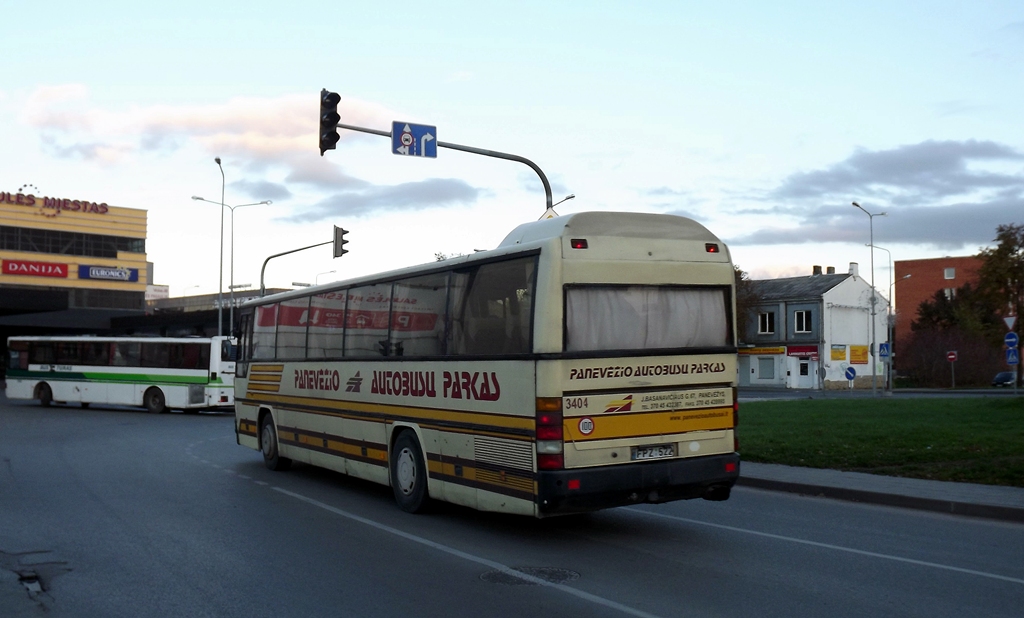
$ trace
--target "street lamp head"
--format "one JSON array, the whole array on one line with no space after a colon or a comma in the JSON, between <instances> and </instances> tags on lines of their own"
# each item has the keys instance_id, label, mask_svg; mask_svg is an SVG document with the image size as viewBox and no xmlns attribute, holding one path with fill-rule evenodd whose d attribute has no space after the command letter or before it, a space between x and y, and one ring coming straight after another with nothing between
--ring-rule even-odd
<instances>
[{"instance_id":1,"label":"street lamp head","mask_svg":"<svg viewBox=\"0 0 1024 618\"><path fill-rule=\"evenodd\" d=\"M220 157L215 157L215 161L218 166L222 165L221 164L221 160Z\"/></svg>"},{"instance_id":2,"label":"street lamp head","mask_svg":"<svg viewBox=\"0 0 1024 618\"><path fill-rule=\"evenodd\" d=\"M260 204L264 205L268 205L272 204L272 202L271 200L266 200L259 203Z\"/></svg>"},{"instance_id":3,"label":"street lamp head","mask_svg":"<svg viewBox=\"0 0 1024 618\"><path fill-rule=\"evenodd\" d=\"M196 200L205 201L204 198L203 198L199 196L192 196L191 198L192 200Z\"/></svg>"},{"instance_id":4,"label":"street lamp head","mask_svg":"<svg viewBox=\"0 0 1024 618\"><path fill-rule=\"evenodd\" d=\"M856 202L852 202L852 204L854 207L861 208L861 206Z\"/></svg>"}]
</instances>

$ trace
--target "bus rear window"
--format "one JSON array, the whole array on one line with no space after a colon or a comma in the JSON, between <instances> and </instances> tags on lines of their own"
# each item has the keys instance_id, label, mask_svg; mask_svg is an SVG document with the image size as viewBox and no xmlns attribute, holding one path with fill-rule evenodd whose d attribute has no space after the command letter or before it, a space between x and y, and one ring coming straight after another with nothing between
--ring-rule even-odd
<instances>
[{"instance_id":1,"label":"bus rear window","mask_svg":"<svg viewBox=\"0 0 1024 618\"><path fill-rule=\"evenodd\" d=\"M727 290L723 288L694 288L659 286L573 286L567 288L565 305L566 351L639 350L720 347L729 345L729 314L727 310Z\"/></svg>"}]
</instances>

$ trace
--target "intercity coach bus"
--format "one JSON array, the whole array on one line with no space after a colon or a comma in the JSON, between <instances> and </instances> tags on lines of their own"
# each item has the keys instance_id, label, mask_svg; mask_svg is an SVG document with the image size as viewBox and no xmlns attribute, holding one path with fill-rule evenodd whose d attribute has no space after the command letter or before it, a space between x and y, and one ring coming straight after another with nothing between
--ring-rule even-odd
<instances>
[{"instance_id":1,"label":"intercity coach bus","mask_svg":"<svg viewBox=\"0 0 1024 618\"><path fill-rule=\"evenodd\" d=\"M734 270L726 246L698 222L672 215L586 212L520 225L495 249L397 271L278 294L242 306L235 402L237 443L261 451L267 467L280 471L296 460L391 486L401 509L418 513L432 498L484 510L542 517L640 503L656 503L693 498L726 500L739 474Z\"/></svg>"},{"instance_id":2,"label":"intercity coach bus","mask_svg":"<svg viewBox=\"0 0 1024 618\"><path fill-rule=\"evenodd\" d=\"M37 399L43 407L55 402L78 402L84 407L93 404L142 406L152 413L160 413L170 408L191 412L205 409L232 408L234 395L234 345L229 337L184 337L180 338L79 336L59 337L27 337L8 338L7 397L13 399Z\"/></svg>"}]
</instances>

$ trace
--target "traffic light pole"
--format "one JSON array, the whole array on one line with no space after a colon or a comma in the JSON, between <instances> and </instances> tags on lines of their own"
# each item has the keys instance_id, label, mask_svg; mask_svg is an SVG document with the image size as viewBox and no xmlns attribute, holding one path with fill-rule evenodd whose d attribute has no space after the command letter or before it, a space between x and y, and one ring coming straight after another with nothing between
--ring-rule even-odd
<instances>
[{"instance_id":1,"label":"traffic light pole","mask_svg":"<svg viewBox=\"0 0 1024 618\"><path fill-rule=\"evenodd\" d=\"M514 161L527 165L537 173L544 187L547 208L552 208L552 193L549 181L539 166L526 158L511 154L445 142L437 141L436 146L475 154ZM393 138L390 132L339 123L335 127L344 129L384 136L388 138Z\"/></svg>"}]
</instances>

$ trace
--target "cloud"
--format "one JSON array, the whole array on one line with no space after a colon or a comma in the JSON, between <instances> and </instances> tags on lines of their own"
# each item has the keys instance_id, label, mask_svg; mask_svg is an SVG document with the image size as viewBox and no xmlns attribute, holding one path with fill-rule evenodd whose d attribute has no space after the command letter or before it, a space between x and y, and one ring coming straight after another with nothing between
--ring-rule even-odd
<instances>
[{"instance_id":1,"label":"cloud","mask_svg":"<svg viewBox=\"0 0 1024 618\"><path fill-rule=\"evenodd\" d=\"M279 219L288 222L314 222L337 217L365 216L381 210L420 210L428 208L471 203L481 195L482 191L458 179L430 179L422 181L411 182L388 186L369 186L361 190L354 190L338 193L320 202L308 210Z\"/></svg>"},{"instance_id":2,"label":"cloud","mask_svg":"<svg viewBox=\"0 0 1024 618\"><path fill-rule=\"evenodd\" d=\"M114 110L88 106L88 89L81 85L71 84L37 88L26 100L21 116L24 122L63 147L55 153L80 152L78 144L95 145L97 150L127 157L140 152L166 152L175 150L190 141L195 141L213 153L249 158L255 161L272 160L288 155L315 151L318 128L319 98L311 95L289 95L273 98L235 98L223 103L204 105L178 106L158 105ZM388 126L395 113L379 104L343 97L339 107L343 112L343 122L363 126ZM356 133L341 131L342 140L357 138Z\"/></svg>"},{"instance_id":3,"label":"cloud","mask_svg":"<svg viewBox=\"0 0 1024 618\"><path fill-rule=\"evenodd\" d=\"M1024 21L1020 21L1016 22L1013 22L1003 27L999 30L1013 34L1024 38Z\"/></svg>"},{"instance_id":4,"label":"cloud","mask_svg":"<svg viewBox=\"0 0 1024 618\"><path fill-rule=\"evenodd\" d=\"M933 199L959 195L981 189L1024 188L1024 177L970 169L968 163L978 161L1024 161L1024 156L1008 147L991 141L968 140L963 142L945 141L928 141L884 151L869 151L861 148L844 161L823 170L793 174L768 196L777 200L813 198L819 200L832 196L848 196L854 199L872 197L889 201L914 201L924 198Z\"/></svg>"},{"instance_id":5,"label":"cloud","mask_svg":"<svg viewBox=\"0 0 1024 618\"><path fill-rule=\"evenodd\" d=\"M988 141L929 141L882 151L859 150L843 161L820 170L796 173L787 178L766 197L775 204L764 209L748 208L733 215L750 214L795 220L795 228L776 225L728 240L735 245L771 245L816 242L840 242L867 243L870 229L865 214L851 205L856 200L872 214L887 212L888 217L874 217L872 221L875 244L907 243L951 250L978 247L990 243L999 224L1020 221L1024 205L1024 174L1019 171L1024 155L1004 145Z\"/></svg>"},{"instance_id":6,"label":"cloud","mask_svg":"<svg viewBox=\"0 0 1024 618\"><path fill-rule=\"evenodd\" d=\"M338 165L317 155L319 96L290 95L273 98L236 98L220 104L180 106L159 105L109 109L89 105L89 92L84 86L73 84L35 89L21 113L22 121L38 130L43 148L55 157L77 159L110 166L142 156L165 157L191 144L217 156L227 156L247 176L230 186L255 199L287 200L301 189L316 193L332 195L311 208L283 221L316 221L340 214L358 216L378 210L415 209L469 203L481 196L482 190L455 179L435 179L390 186L378 186L348 174ZM390 127L391 119L400 114L374 103L343 97L339 105L345 123L367 127ZM342 140L364 139L365 134L341 130ZM283 178L282 182L269 181L266 177Z\"/></svg>"},{"instance_id":7,"label":"cloud","mask_svg":"<svg viewBox=\"0 0 1024 618\"><path fill-rule=\"evenodd\" d=\"M248 196L253 199L264 200L274 200L279 201L286 200L293 195L284 185L268 181L259 180L255 181L245 180L241 180L229 184L232 188Z\"/></svg>"}]
</instances>

